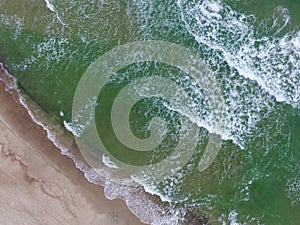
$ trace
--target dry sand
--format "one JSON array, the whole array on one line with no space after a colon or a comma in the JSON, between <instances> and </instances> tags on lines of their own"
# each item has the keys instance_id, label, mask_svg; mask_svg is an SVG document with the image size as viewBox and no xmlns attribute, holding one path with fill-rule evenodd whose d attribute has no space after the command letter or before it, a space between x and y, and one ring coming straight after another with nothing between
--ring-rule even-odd
<instances>
[{"instance_id":1,"label":"dry sand","mask_svg":"<svg viewBox=\"0 0 300 225\"><path fill-rule=\"evenodd\" d=\"M142 224L129 210L122 200L115 200L111 201L105 198L102 187L90 183L84 178L83 173L76 168L72 160L60 154L60 151L46 137L45 131L32 121L24 108L16 103L11 95L4 91L4 85L0 81L0 198L0 225L15 225L24 224L28 225L45 224L54 225L58 224L103 225L137 225Z\"/></svg>"}]
</instances>

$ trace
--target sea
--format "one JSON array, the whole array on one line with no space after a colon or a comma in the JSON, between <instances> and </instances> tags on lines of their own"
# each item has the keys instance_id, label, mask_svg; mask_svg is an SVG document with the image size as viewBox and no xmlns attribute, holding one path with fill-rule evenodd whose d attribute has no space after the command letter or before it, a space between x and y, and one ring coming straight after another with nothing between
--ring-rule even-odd
<instances>
[{"instance_id":1,"label":"sea","mask_svg":"<svg viewBox=\"0 0 300 225\"><path fill-rule=\"evenodd\" d=\"M70 157L90 182L104 186L106 198L122 198L134 214L144 223L156 225L197 224L235 224L300 225L300 0L65 0L0 0L0 60L16 84L14 88L20 93L20 103L26 107L34 121L44 127L50 140L61 149L61 153ZM66 147L61 140L65 136L73 140L73 145Z\"/></svg>"}]
</instances>

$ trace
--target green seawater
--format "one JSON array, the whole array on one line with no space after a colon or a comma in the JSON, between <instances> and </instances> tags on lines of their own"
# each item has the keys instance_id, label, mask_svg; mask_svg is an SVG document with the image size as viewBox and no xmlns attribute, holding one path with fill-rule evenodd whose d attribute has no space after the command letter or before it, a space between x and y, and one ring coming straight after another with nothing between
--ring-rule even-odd
<instances>
[{"instance_id":1,"label":"green seawater","mask_svg":"<svg viewBox=\"0 0 300 225\"><path fill-rule=\"evenodd\" d=\"M221 147L213 163L201 173L198 166L212 132L209 128L200 126L195 150L189 161L179 171L153 184L156 193L164 197L179 207L192 209L194 213L182 219L188 224L200 224L196 214L205 217L210 224L300 224L300 0L226 0L220 1L206 0L174 1L170 0L145 2L132 0L119 1L105 0L82 1L72 0L61 1L53 0L48 2L40 0L0 0L0 59L17 80L19 87L35 101L60 124L72 124L72 110L73 100L78 83L90 65L102 55L118 46L135 41L156 40L174 43L187 48L206 64L219 84L225 101L225 121L218 134L222 137ZM183 125L181 118L189 116L168 106L169 102L158 96L141 99L131 109L129 122L132 132L137 138L144 139L150 136L149 125L151 120L156 117L163 118L166 122L167 133L163 137L163 141L154 151L142 152L127 147L119 141L111 124L111 113L113 102L122 89L135 80L156 75L170 80L180 86L193 101L193 109L196 113L195 121L218 120L218 115L210 119L209 99L205 94L204 87L211 84L200 84L187 73L173 66L158 62L152 62L149 57L149 61L128 65L114 73L96 98L97 102L95 109L97 130L106 146L113 156L130 165L148 165L157 163L169 157L180 141L181 129Z\"/></svg>"}]
</instances>

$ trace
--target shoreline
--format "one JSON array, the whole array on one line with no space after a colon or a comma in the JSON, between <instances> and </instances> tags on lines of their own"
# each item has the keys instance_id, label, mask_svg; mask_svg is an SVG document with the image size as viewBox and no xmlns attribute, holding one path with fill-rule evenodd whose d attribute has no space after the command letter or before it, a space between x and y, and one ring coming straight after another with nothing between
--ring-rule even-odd
<instances>
[{"instance_id":1,"label":"shoreline","mask_svg":"<svg viewBox=\"0 0 300 225\"><path fill-rule=\"evenodd\" d=\"M31 224L94 224L121 225L125 224L136 225L142 225L138 218L130 211L123 200L108 200L104 194L104 187L90 183L84 176L83 172L77 169L73 161L68 157L61 154L60 150L47 137L46 131L32 120L26 109L17 101L17 97L13 92L9 93L5 90L6 84L0 80L0 155L0 181L1 185L0 194L0 224L18 224L22 223ZM0 64L0 71L2 77L5 72Z\"/></svg>"}]
</instances>

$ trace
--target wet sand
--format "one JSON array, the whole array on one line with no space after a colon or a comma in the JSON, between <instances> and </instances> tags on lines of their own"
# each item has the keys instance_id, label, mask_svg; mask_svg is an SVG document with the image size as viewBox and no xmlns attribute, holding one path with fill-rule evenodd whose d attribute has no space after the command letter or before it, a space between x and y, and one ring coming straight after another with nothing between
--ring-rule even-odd
<instances>
[{"instance_id":1,"label":"wet sand","mask_svg":"<svg viewBox=\"0 0 300 225\"><path fill-rule=\"evenodd\" d=\"M108 200L104 195L103 187L88 182L84 177L83 173L76 168L72 160L67 157L60 154L60 150L56 148L52 142L46 137L46 132L32 121L26 110L14 100L14 96L4 91L4 84L0 81L0 224L10 225L21 224L31 225L40 224L46 224L53 225L57 224L104 225L143 225L130 211L122 200ZM4 71L0 69L0 74Z\"/></svg>"}]
</instances>

